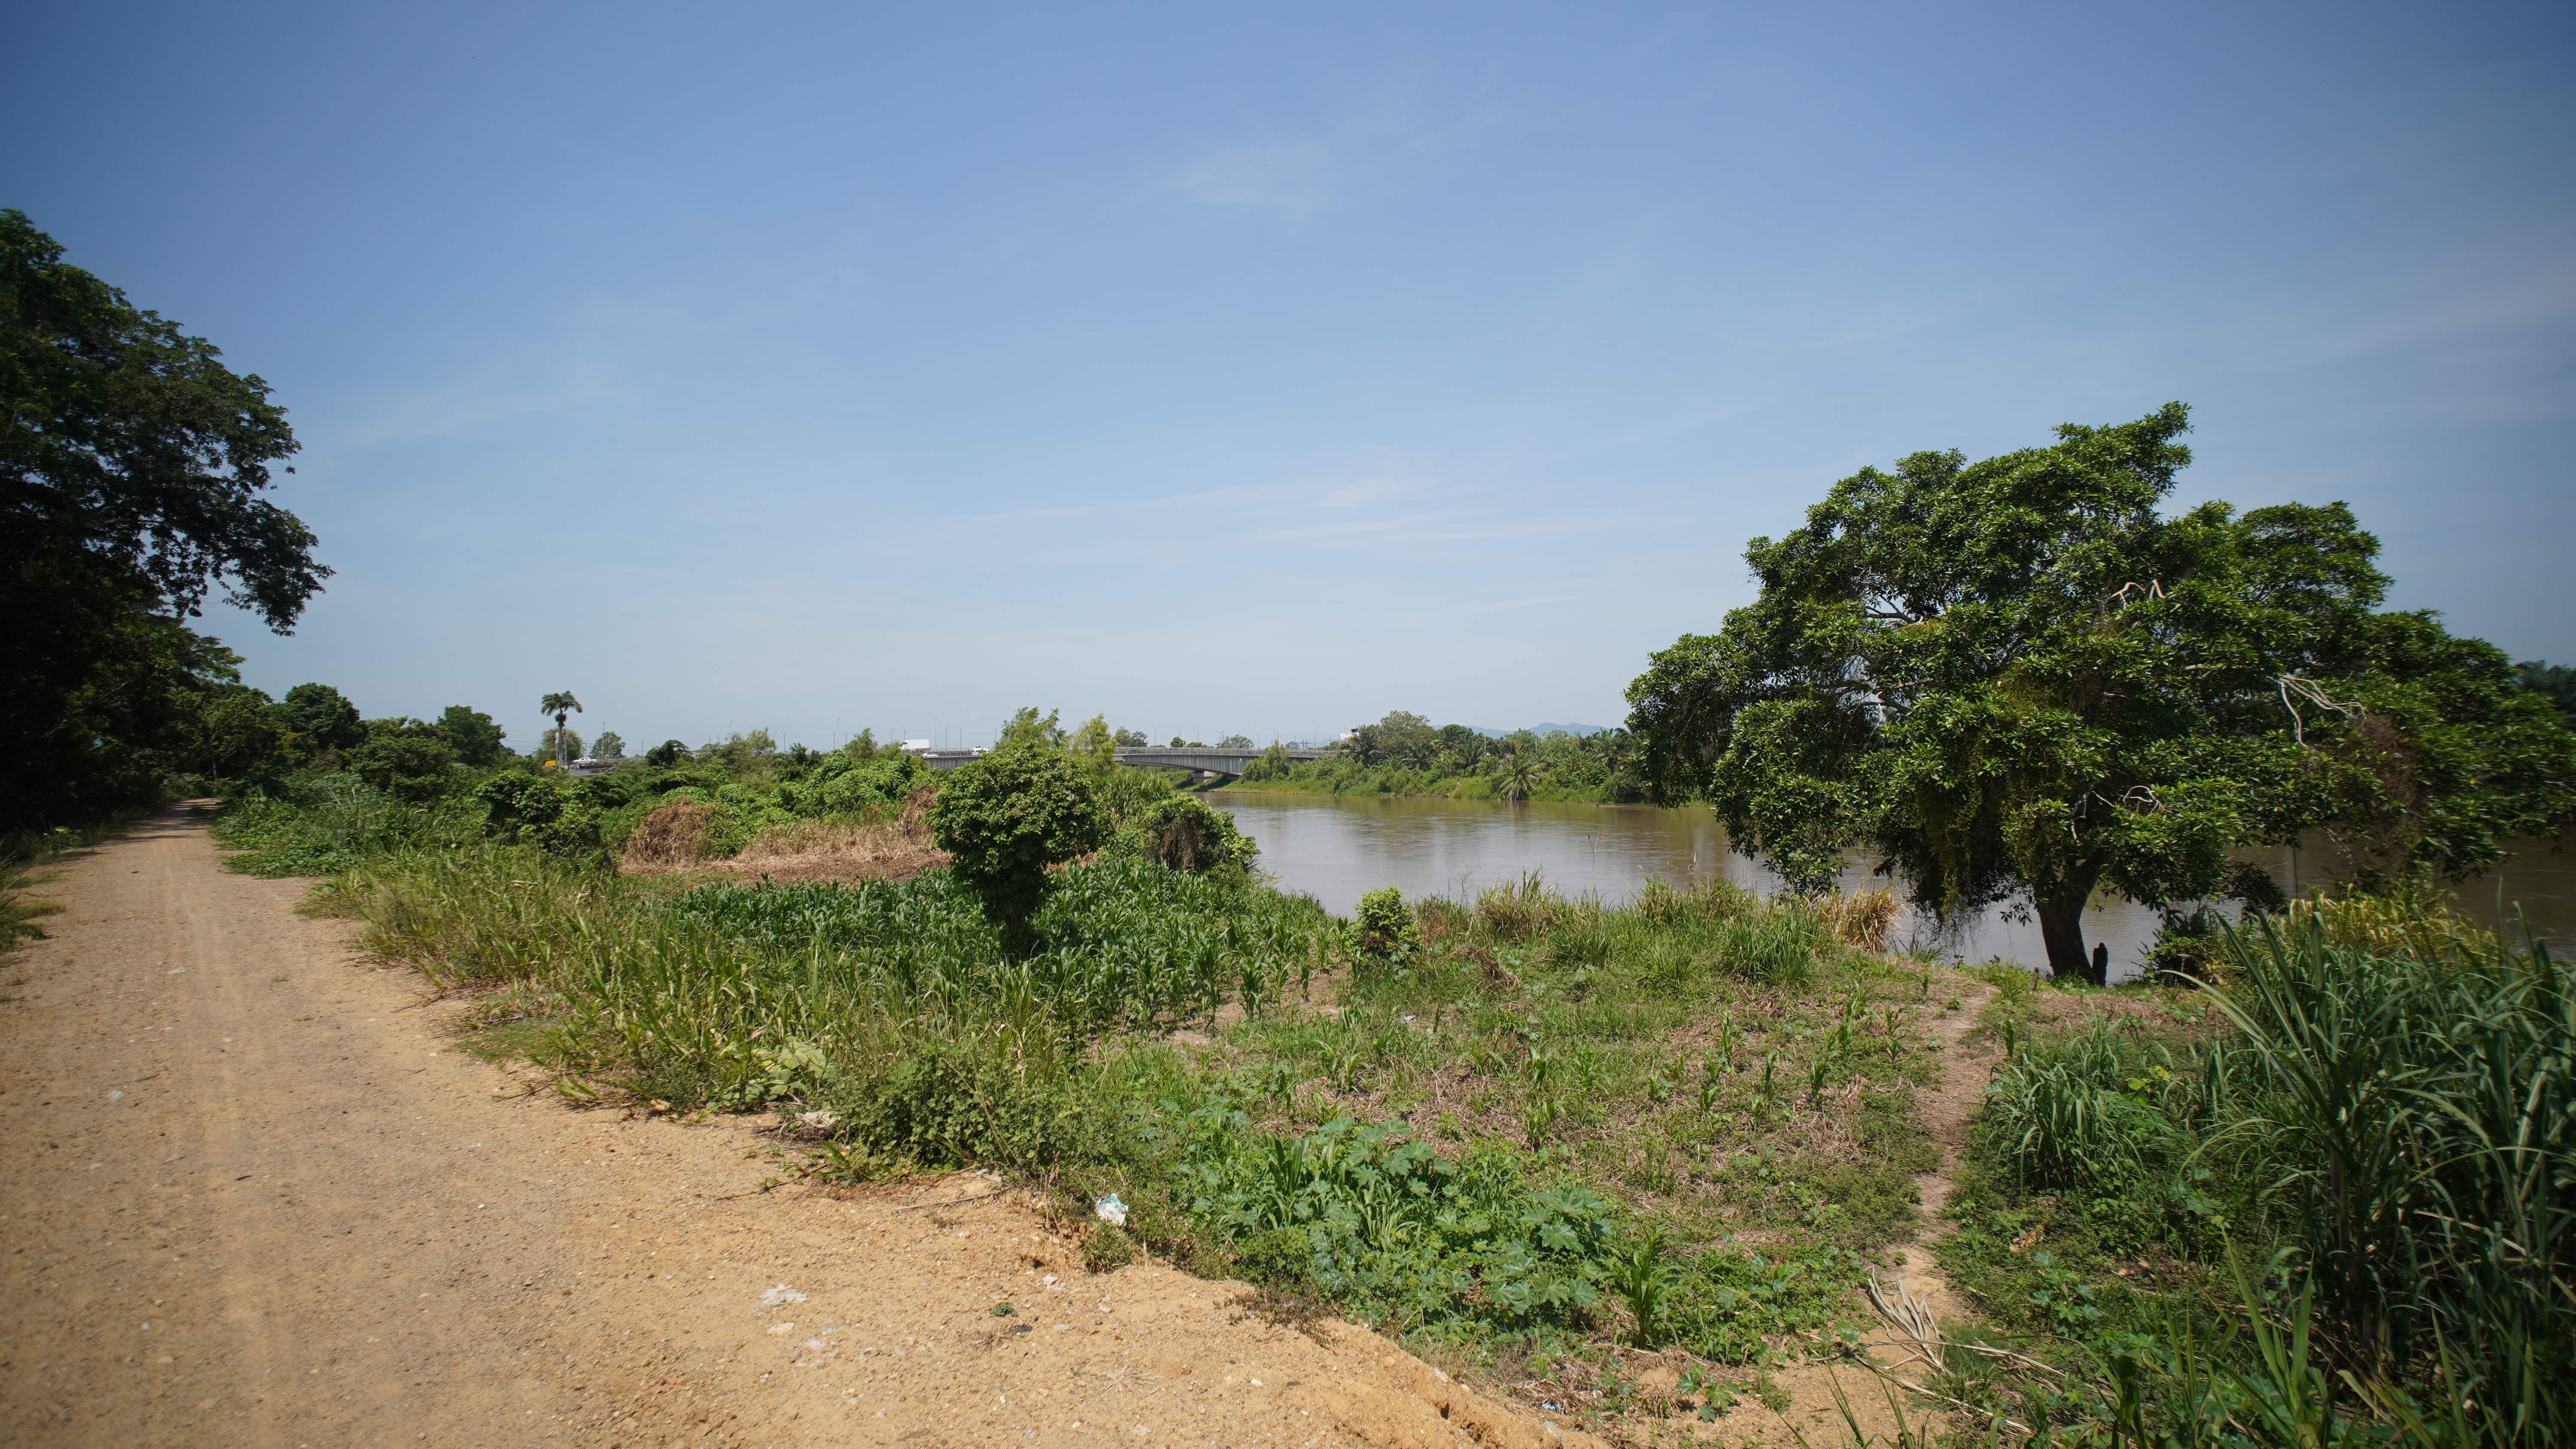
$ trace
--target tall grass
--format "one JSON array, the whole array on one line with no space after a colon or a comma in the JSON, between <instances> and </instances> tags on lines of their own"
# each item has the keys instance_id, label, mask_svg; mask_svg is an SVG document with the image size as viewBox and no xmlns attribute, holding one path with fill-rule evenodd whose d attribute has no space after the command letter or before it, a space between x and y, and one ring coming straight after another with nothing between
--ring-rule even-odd
<instances>
[{"instance_id":1,"label":"tall grass","mask_svg":"<svg viewBox=\"0 0 2576 1449\"><path fill-rule=\"evenodd\" d=\"M2175 1444L2391 1443L2508 1446L2576 1443L2576 1089L2576 992L2543 945L2517 949L2416 899L2320 902L2225 933L2227 987L2202 994L2227 1030L2185 1051L2109 1022L2018 1048L1990 1090L1979 1132L1979 1159L2027 1194L2063 1194L2095 1217L2161 1198L2230 1225L2226 1237L2167 1233L2163 1251L2202 1254L2214 1284L2238 1276L2196 1319L2176 1300L2135 1299L2118 1333L2087 1328L2102 1314L2060 1314L2054 1328L2132 1378L2102 1391L2114 1419ZM2063 1304L2095 1290L2052 1262L2037 1298ZM2271 1252L2271 1292L2242 1279L2241 1255Z\"/></svg>"},{"instance_id":2,"label":"tall grass","mask_svg":"<svg viewBox=\"0 0 2576 1449\"><path fill-rule=\"evenodd\" d=\"M2437 1364L2447 1391L2478 1403L2487 1443L2576 1442L2576 1124L2576 992L2543 945L2519 951L2423 920L2391 933L2399 951L2336 944L2334 922L2315 915L2278 927L2266 921L2233 943L2240 984L2214 998L2253 1053L2247 1103L2217 1143L2266 1176L2264 1194L2283 1207L2311 1284L2324 1345L2358 1385L2423 1376Z\"/></svg>"},{"instance_id":3,"label":"tall grass","mask_svg":"<svg viewBox=\"0 0 2576 1449\"><path fill-rule=\"evenodd\" d=\"M480 837L485 811L481 803L462 797L429 804L409 804L368 786L355 775L343 772L304 776L277 796L256 792L231 805L210 830L216 844L245 853L227 862L234 869L260 876L321 876L405 849L463 844Z\"/></svg>"},{"instance_id":4,"label":"tall grass","mask_svg":"<svg viewBox=\"0 0 2576 1449\"><path fill-rule=\"evenodd\" d=\"M1208 1015L1230 1001L1258 1011L1329 946L1335 925L1315 903L1123 860L1063 871L1036 923L1039 951L1013 960L972 897L940 872L907 882L765 887L711 885L677 896L643 882L574 869L529 849L491 845L372 858L342 874L329 896L368 923L370 946L451 985L474 980L514 983L539 997L556 1062L576 1072L615 1074L665 1099L739 1108L785 1099L839 1115L865 1147L928 1161L1041 1159L1064 1148L1063 1133L1029 1135L1041 1105L1065 1094L1087 1033Z\"/></svg>"}]
</instances>

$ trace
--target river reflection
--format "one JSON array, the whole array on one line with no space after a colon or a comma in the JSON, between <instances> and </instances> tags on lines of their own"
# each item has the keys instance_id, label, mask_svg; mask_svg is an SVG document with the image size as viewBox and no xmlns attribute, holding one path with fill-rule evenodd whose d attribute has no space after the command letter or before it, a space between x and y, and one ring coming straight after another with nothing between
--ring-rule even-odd
<instances>
[{"instance_id":1,"label":"river reflection","mask_svg":"<svg viewBox=\"0 0 2576 1449\"><path fill-rule=\"evenodd\" d=\"M1725 832L1709 810L1542 802L1521 804L1224 790L1208 796L1261 845L1260 865L1289 890L1313 894L1330 910L1348 914L1364 891L1393 884L1410 898L1433 894L1470 901L1484 888L1538 870L1560 891L1623 904L1651 877L1680 881L1720 876L1766 894L1778 885L1777 877L1727 848ZM2463 909L2492 925L2498 917L2499 888L2508 914L2516 902L2535 931L2561 951L2576 933L2569 897L2576 857L2539 842L2527 845L2498 873L2460 888ZM1994 909L1952 932L1909 912L1896 934L1973 962L1996 957L2041 970L2046 962L2036 923ZM2158 926L2158 913L2106 893L2087 914L2086 939L2109 945L2115 981L2135 975ZM2322 851L2247 851L2293 892L2331 879ZM1845 878L1845 889L1869 889L1872 860L1855 854Z\"/></svg>"}]
</instances>

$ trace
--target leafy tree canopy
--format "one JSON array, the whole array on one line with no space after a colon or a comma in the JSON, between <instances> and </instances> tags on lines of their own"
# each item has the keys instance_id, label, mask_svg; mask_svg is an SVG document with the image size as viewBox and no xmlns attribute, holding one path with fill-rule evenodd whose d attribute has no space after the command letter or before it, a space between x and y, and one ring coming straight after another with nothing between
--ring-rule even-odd
<instances>
[{"instance_id":1,"label":"leafy tree canopy","mask_svg":"<svg viewBox=\"0 0 2576 1449\"><path fill-rule=\"evenodd\" d=\"M278 706L281 722L301 740L307 751L346 751L365 741L366 733L358 708L334 687L310 682L291 688Z\"/></svg>"},{"instance_id":2,"label":"leafy tree canopy","mask_svg":"<svg viewBox=\"0 0 2576 1449\"><path fill-rule=\"evenodd\" d=\"M1034 707L1024 707L1016 712L1012 719L1003 726L996 743L997 748L1018 745L1052 748L1061 748L1069 736L1059 723L1060 711L1050 710L1041 718Z\"/></svg>"},{"instance_id":3,"label":"leafy tree canopy","mask_svg":"<svg viewBox=\"0 0 2576 1449\"><path fill-rule=\"evenodd\" d=\"M1712 802L1739 850L1763 858L1801 890L1830 888L1848 846L1874 850L1923 907L1951 916L2018 895L2035 909L2054 971L2090 975L2081 929L2084 903L2100 883L2150 905L2257 889L2228 865L2229 846L2288 843L2321 827L2363 874L2469 875L2496 862L2511 838L2555 833L2576 809L2576 738L2491 645L2448 635L2430 613L2377 613L2388 580L2374 566L2378 546L2342 504L2237 510L2214 502L2168 518L2155 511L2188 459L2179 403L2125 426L2059 428L2057 443L1970 464L1957 452L1924 452L1841 481L1788 538L1753 540L1746 553L1762 592L1715 635L1682 637L1628 691L1652 796Z\"/></svg>"},{"instance_id":4,"label":"leafy tree canopy","mask_svg":"<svg viewBox=\"0 0 2576 1449\"><path fill-rule=\"evenodd\" d=\"M2551 665L2543 661L2525 661L2516 665L2517 678L2522 687L2546 696L2564 714L2576 717L2576 666Z\"/></svg>"},{"instance_id":5,"label":"leafy tree canopy","mask_svg":"<svg viewBox=\"0 0 2576 1449\"><path fill-rule=\"evenodd\" d=\"M141 579L176 613L191 616L212 587L285 633L330 571L310 559L315 538L296 517L259 496L270 484L269 466L297 450L292 434L261 378L232 374L213 345L130 303L122 291L61 260L62 249L16 209L0 210L0 520L0 564L13 577L44 553L80 552L108 562L121 574Z\"/></svg>"},{"instance_id":6,"label":"leafy tree canopy","mask_svg":"<svg viewBox=\"0 0 2576 1449\"><path fill-rule=\"evenodd\" d=\"M463 705L452 705L443 710L438 728L460 762L479 768L497 764L506 753L502 746L507 733L487 714Z\"/></svg>"},{"instance_id":7,"label":"leafy tree canopy","mask_svg":"<svg viewBox=\"0 0 2576 1449\"><path fill-rule=\"evenodd\" d=\"M215 589L286 633L329 573L311 558L314 537L297 518L266 499L271 466L296 451L292 434L263 381L226 370L215 347L130 302L120 290L62 260L62 249L17 210L0 210L0 621L0 832L96 818L152 803L164 773L201 766L210 740L194 711L216 697L210 684L230 680L238 657L181 625ZM225 738L242 738L238 699L223 695Z\"/></svg>"}]
</instances>

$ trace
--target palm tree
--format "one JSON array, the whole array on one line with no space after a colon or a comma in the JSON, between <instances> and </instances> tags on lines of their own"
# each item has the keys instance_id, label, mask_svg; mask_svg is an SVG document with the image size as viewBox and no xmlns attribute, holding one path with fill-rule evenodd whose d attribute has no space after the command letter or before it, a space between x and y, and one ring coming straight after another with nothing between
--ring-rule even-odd
<instances>
[{"instance_id":1,"label":"palm tree","mask_svg":"<svg viewBox=\"0 0 2576 1449\"><path fill-rule=\"evenodd\" d=\"M540 713L550 715L556 720L555 740L558 768L569 769L567 722L570 713L581 712L583 706L571 692L555 692L544 695L540 705Z\"/></svg>"},{"instance_id":2,"label":"palm tree","mask_svg":"<svg viewBox=\"0 0 2576 1449\"><path fill-rule=\"evenodd\" d=\"M1534 787L1537 777L1536 769L1519 751L1504 754L1497 767L1497 777L1500 784L1502 797L1507 800L1526 800Z\"/></svg>"}]
</instances>

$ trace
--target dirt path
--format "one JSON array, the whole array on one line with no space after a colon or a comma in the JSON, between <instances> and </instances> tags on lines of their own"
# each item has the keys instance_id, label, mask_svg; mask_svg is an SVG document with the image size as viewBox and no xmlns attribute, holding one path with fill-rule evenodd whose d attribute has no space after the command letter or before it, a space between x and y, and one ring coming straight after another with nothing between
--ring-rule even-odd
<instances>
[{"instance_id":1,"label":"dirt path","mask_svg":"<svg viewBox=\"0 0 2576 1449\"><path fill-rule=\"evenodd\" d=\"M1234 1289L1145 1265L1093 1278L1011 1194L940 1209L987 1186L968 1177L845 1198L791 1190L741 1198L762 1176L746 1126L638 1120L519 1094L507 1075L458 1052L410 972L369 969L346 950L346 926L293 914L305 885L223 873L199 818L174 810L61 867L39 893L67 907L45 921L52 938L0 959L1 1246L8 1294L0 1313L0 1443L195 1445L1122 1444L1534 1446L1599 1442L1506 1413L1363 1330L1328 1324L1329 1347L1233 1310Z\"/></svg>"},{"instance_id":2,"label":"dirt path","mask_svg":"<svg viewBox=\"0 0 2576 1449\"><path fill-rule=\"evenodd\" d=\"M1994 987L1961 974L1952 977L1961 1009L1936 1017L1929 1034L1942 1041L1940 1080L1917 1099L1922 1121L1941 1152L1940 1166L1918 1178L1918 1212L1924 1225L1912 1246L1899 1252L1900 1282L1910 1297L1928 1306L1939 1321L1963 1321L1974 1317L1974 1308L1952 1292L1929 1247L1953 1227L1941 1217L1956 1186L1956 1178L1968 1145L1970 1123L1993 1077L2000 1054L1992 1050L1974 1050L1963 1044L1994 994Z\"/></svg>"},{"instance_id":3,"label":"dirt path","mask_svg":"<svg viewBox=\"0 0 2576 1449\"><path fill-rule=\"evenodd\" d=\"M1960 1002L1958 1010L1938 1013L1926 1025L1927 1035L1940 1041L1938 1079L1918 1095L1919 1120L1940 1150L1939 1165L1917 1178L1919 1228L1911 1243L1894 1251L1894 1281L1940 1325L1974 1321L1975 1309L1949 1287L1930 1246L1953 1226L1943 1218L1968 1142L1969 1125L1990 1080L1998 1054L1965 1044L1994 988L1963 974L1951 973L1940 981ZM1811 1445L1844 1444L1850 1436L1841 1418L1845 1402L1862 1433L1877 1443L1894 1444L1906 1429L1920 1430L1940 1407L1900 1392L1893 1403L1882 1378L1858 1366L1819 1359L1784 1367L1772 1376L1790 1404L1781 1414L1743 1400L1711 1424L1684 1430L1715 1441L1789 1448L1804 1439ZM1875 1360L1887 1369L1919 1383L1931 1370L1920 1361L1918 1346L1901 1333L1883 1326L1861 1338Z\"/></svg>"}]
</instances>

